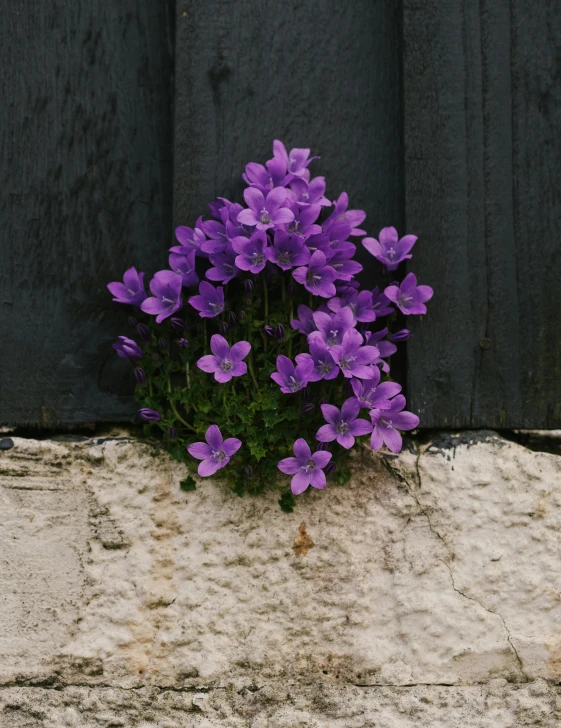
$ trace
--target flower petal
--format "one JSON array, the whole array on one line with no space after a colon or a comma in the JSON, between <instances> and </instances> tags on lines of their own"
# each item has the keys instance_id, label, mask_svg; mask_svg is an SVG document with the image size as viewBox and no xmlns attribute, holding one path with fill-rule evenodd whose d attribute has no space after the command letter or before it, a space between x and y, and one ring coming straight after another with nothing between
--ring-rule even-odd
<instances>
[{"instance_id":1,"label":"flower petal","mask_svg":"<svg viewBox=\"0 0 561 728\"><path fill-rule=\"evenodd\" d=\"M222 447L223 443L223 439L220 431L217 425L213 423L207 430L205 436L207 442L210 447L214 450L218 450Z\"/></svg>"},{"instance_id":2,"label":"flower petal","mask_svg":"<svg viewBox=\"0 0 561 728\"><path fill-rule=\"evenodd\" d=\"M202 477L207 477L213 474L226 465L229 459L220 462L212 458L210 458L202 461L199 465L198 470L198 474Z\"/></svg>"},{"instance_id":3,"label":"flower petal","mask_svg":"<svg viewBox=\"0 0 561 728\"><path fill-rule=\"evenodd\" d=\"M197 361L197 366L203 371L209 373L214 373L219 367L219 363L217 358L213 355L205 355Z\"/></svg>"},{"instance_id":4,"label":"flower petal","mask_svg":"<svg viewBox=\"0 0 561 728\"><path fill-rule=\"evenodd\" d=\"M386 444L391 451L395 453L399 453L402 448L402 438L400 433L395 429L391 427L383 427L382 430L383 438Z\"/></svg>"},{"instance_id":5,"label":"flower petal","mask_svg":"<svg viewBox=\"0 0 561 728\"><path fill-rule=\"evenodd\" d=\"M299 459L294 457L288 457L279 461L277 467L284 473L293 475L301 470L301 464Z\"/></svg>"},{"instance_id":6,"label":"flower petal","mask_svg":"<svg viewBox=\"0 0 561 728\"><path fill-rule=\"evenodd\" d=\"M326 484L326 478L325 474L323 470L316 469L309 474L310 482L311 486L317 489L321 489L325 488Z\"/></svg>"},{"instance_id":7,"label":"flower petal","mask_svg":"<svg viewBox=\"0 0 561 728\"><path fill-rule=\"evenodd\" d=\"M294 442L293 449L295 456L300 459L307 459L311 458L311 451L309 446L305 439L299 438Z\"/></svg>"},{"instance_id":8,"label":"flower petal","mask_svg":"<svg viewBox=\"0 0 561 728\"><path fill-rule=\"evenodd\" d=\"M310 483L310 475L301 471L293 476L291 483L291 489L293 494L298 495L305 491Z\"/></svg>"},{"instance_id":9,"label":"flower petal","mask_svg":"<svg viewBox=\"0 0 561 728\"><path fill-rule=\"evenodd\" d=\"M228 457L230 457L241 448L242 442L237 438L227 438L223 443L222 448Z\"/></svg>"},{"instance_id":10,"label":"flower petal","mask_svg":"<svg viewBox=\"0 0 561 728\"><path fill-rule=\"evenodd\" d=\"M233 345L230 351L230 358L234 361L240 361L246 357L251 349L251 344L246 341L240 341Z\"/></svg>"},{"instance_id":11,"label":"flower petal","mask_svg":"<svg viewBox=\"0 0 561 728\"><path fill-rule=\"evenodd\" d=\"M322 412L325 419L328 423L333 424L340 418L341 414L339 409L333 405L329 404L322 404L321 407Z\"/></svg>"},{"instance_id":12,"label":"flower petal","mask_svg":"<svg viewBox=\"0 0 561 728\"><path fill-rule=\"evenodd\" d=\"M218 334L214 334L211 338L210 343L210 348L214 355L220 359L229 358L230 348L226 339L222 336Z\"/></svg>"},{"instance_id":13,"label":"flower petal","mask_svg":"<svg viewBox=\"0 0 561 728\"><path fill-rule=\"evenodd\" d=\"M212 456L212 450L207 443L202 442L198 442L189 445L187 449L190 455L191 455L197 459L202 460L206 459Z\"/></svg>"},{"instance_id":14,"label":"flower petal","mask_svg":"<svg viewBox=\"0 0 561 728\"><path fill-rule=\"evenodd\" d=\"M333 425L328 424L319 428L316 434L316 439L321 442L331 442L337 438L337 434Z\"/></svg>"},{"instance_id":15,"label":"flower petal","mask_svg":"<svg viewBox=\"0 0 561 728\"><path fill-rule=\"evenodd\" d=\"M328 464L332 457L332 453L325 450L321 451L319 450L312 454L312 458L316 463L319 468L323 468Z\"/></svg>"}]
</instances>

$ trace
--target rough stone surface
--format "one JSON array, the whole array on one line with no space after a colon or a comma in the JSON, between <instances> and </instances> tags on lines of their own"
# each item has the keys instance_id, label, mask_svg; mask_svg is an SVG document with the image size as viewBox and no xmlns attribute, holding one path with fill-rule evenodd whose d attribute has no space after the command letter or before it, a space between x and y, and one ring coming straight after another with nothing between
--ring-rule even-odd
<instances>
[{"instance_id":1,"label":"rough stone surface","mask_svg":"<svg viewBox=\"0 0 561 728\"><path fill-rule=\"evenodd\" d=\"M413 444L398 457L366 453L357 457L351 484L301 496L294 514L281 513L274 490L264 497L240 499L212 481L199 482L197 490L183 493L178 486L186 470L150 445L127 438L67 442L14 439L14 448L0 452L0 727L47 726L269 726L492 726L558 725L561 672L561 456L534 451L489 432L436 436L430 442Z\"/></svg>"}]
</instances>

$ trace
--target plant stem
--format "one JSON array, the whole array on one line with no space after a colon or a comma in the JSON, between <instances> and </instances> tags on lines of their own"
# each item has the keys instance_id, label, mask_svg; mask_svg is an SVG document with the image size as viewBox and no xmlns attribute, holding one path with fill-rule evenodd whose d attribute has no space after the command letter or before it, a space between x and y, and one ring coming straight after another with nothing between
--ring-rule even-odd
<instances>
[{"instance_id":1,"label":"plant stem","mask_svg":"<svg viewBox=\"0 0 561 728\"><path fill-rule=\"evenodd\" d=\"M268 290L266 282L265 274L263 274L263 281L264 303L264 313L265 325L269 324L268 323Z\"/></svg>"}]
</instances>

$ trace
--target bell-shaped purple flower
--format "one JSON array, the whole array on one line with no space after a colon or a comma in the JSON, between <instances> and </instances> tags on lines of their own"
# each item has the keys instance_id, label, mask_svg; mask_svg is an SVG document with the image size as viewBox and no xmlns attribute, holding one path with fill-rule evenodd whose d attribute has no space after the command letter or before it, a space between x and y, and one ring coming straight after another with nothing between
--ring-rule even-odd
<instances>
[{"instance_id":1,"label":"bell-shaped purple flower","mask_svg":"<svg viewBox=\"0 0 561 728\"><path fill-rule=\"evenodd\" d=\"M137 272L135 267L131 267L124 273L123 282L112 282L106 286L114 297L113 301L120 303L132 305L140 307L141 303L146 299L147 295L145 291L143 279L145 274Z\"/></svg>"},{"instance_id":2,"label":"bell-shaped purple flower","mask_svg":"<svg viewBox=\"0 0 561 728\"><path fill-rule=\"evenodd\" d=\"M362 243L364 246L374 257L385 265L391 271L396 270L400 262L413 257L409 252L412 248L417 240L417 236L411 235L407 235L398 240L397 230L393 227L385 227L380 231L379 240L369 237L363 238Z\"/></svg>"},{"instance_id":3,"label":"bell-shaped purple flower","mask_svg":"<svg viewBox=\"0 0 561 728\"><path fill-rule=\"evenodd\" d=\"M308 182L299 177L295 177L290 183L289 187L293 201L301 206L317 205L324 206L330 206L331 202L325 197L325 193L326 185L324 177L318 176Z\"/></svg>"},{"instance_id":4,"label":"bell-shaped purple flower","mask_svg":"<svg viewBox=\"0 0 561 728\"><path fill-rule=\"evenodd\" d=\"M309 446L303 438L299 438L294 442L293 449L295 457L290 457L279 461L278 466L279 470L286 474L293 475L291 483L291 489L293 494L298 495L305 491L310 485L315 488L320 489L325 488L326 482L326 478L323 470L328 464L333 454L324 450L318 450L312 454Z\"/></svg>"},{"instance_id":5,"label":"bell-shaped purple flower","mask_svg":"<svg viewBox=\"0 0 561 728\"><path fill-rule=\"evenodd\" d=\"M353 328L355 324L352 312L347 306L339 310L336 314L332 314L319 311L314 312L313 317L316 327L321 337L328 348L342 343L343 337L347 331ZM312 333L314 337L318 335Z\"/></svg>"},{"instance_id":6,"label":"bell-shaped purple flower","mask_svg":"<svg viewBox=\"0 0 561 728\"><path fill-rule=\"evenodd\" d=\"M310 337L309 342L309 349L310 353L301 353L296 356L296 363L301 363L312 362L314 367L309 378L309 382L315 382L323 379L328 380L336 378L339 372L339 368L332 357L325 343L321 337Z\"/></svg>"},{"instance_id":7,"label":"bell-shaped purple flower","mask_svg":"<svg viewBox=\"0 0 561 728\"><path fill-rule=\"evenodd\" d=\"M181 291L182 287L182 276L170 270L164 270L156 273L150 283L150 289L153 295L145 300L141 305L141 309L146 313L156 316L156 322L160 323L166 318L170 316L182 307Z\"/></svg>"},{"instance_id":8,"label":"bell-shaped purple flower","mask_svg":"<svg viewBox=\"0 0 561 728\"><path fill-rule=\"evenodd\" d=\"M328 303L329 309L334 312L338 312L343 308L348 307L353 315L355 320L361 322L373 322L376 318L376 313L373 309L372 294L370 291L360 291L350 288L340 297L332 298Z\"/></svg>"},{"instance_id":9,"label":"bell-shaped purple flower","mask_svg":"<svg viewBox=\"0 0 561 728\"><path fill-rule=\"evenodd\" d=\"M210 280L220 282L225 284L237 276L238 272L236 265L236 255L229 243L223 251L212 254L209 257L212 267L206 273L206 277Z\"/></svg>"},{"instance_id":10,"label":"bell-shaped purple flower","mask_svg":"<svg viewBox=\"0 0 561 728\"><path fill-rule=\"evenodd\" d=\"M269 253L269 260L285 271L293 267L306 265L310 261L311 254L300 237L296 235L289 235L285 230L279 229L275 231L274 244Z\"/></svg>"},{"instance_id":11,"label":"bell-shaped purple flower","mask_svg":"<svg viewBox=\"0 0 561 728\"><path fill-rule=\"evenodd\" d=\"M381 318L392 314L395 310L390 303L390 301L384 293L380 291L377 285L372 291L372 307L376 314L377 318Z\"/></svg>"},{"instance_id":12,"label":"bell-shaped purple flower","mask_svg":"<svg viewBox=\"0 0 561 728\"><path fill-rule=\"evenodd\" d=\"M314 320L314 312L308 307L302 304L300 304L297 309L298 319L291 320L291 327L296 330L300 331L300 333L308 335L314 331L317 331L317 327Z\"/></svg>"},{"instance_id":13,"label":"bell-shaped purple flower","mask_svg":"<svg viewBox=\"0 0 561 728\"><path fill-rule=\"evenodd\" d=\"M372 432L372 426L366 419L357 419L360 409L358 402L355 397L351 397L344 402L340 411L335 405L325 404L321 406L323 415L328 424L321 427L316 434L316 438L322 442L330 442L336 440L343 448L350 449L355 443L355 437L367 434Z\"/></svg>"},{"instance_id":14,"label":"bell-shaped purple flower","mask_svg":"<svg viewBox=\"0 0 561 728\"><path fill-rule=\"evenodd\" d=\"M210 373L214 373L215 380L220 383L224 383L230 381L233 377L245 375L247 371L247 365L243 360L248 354L251 348L250 342L245 341L241 341L234 344L231 348L225 338L218 334L211 336L210 347L213 354L204 356L197 361L197 366L203 371Z\"/></svg>"},{"instance_id":15,"label":"bell-shaped purple flower","mask_svg":"<svg viewBox=\"0 0 561 728\"><path fill-rule=\"evenodd\" d=\"M319 157L309 157L310 153L310 149L302 148L294 148L287 152L285 145L278 140L274 140L273 145L273 150L274 158L280 160L283 164L287 172L307 180L309 179L309 172L307 168L311 161L315 159L319 159Z\"/></svg>"},{"instance_id":16,"label":"bell-shaped purple flower","mask_svg":"<svg viewBox=\"0 0 561 728\"><path fill-rule=\"evenodd\" d=\"M189 304L199 312L200 317L207 318L211 318L215 317L224 311L224 294L222 286L215 288L209 283L202 281L199 286L199 295L193 296L189 298Z\"/></svg>"},{"instance_id":17,"label":"bell-shaped purple flower","mask_svg":"<svg viewBox=\"0 0 561 728\"><path fill-rule=\"evenodd\" d=\"M316 250L313 254L307 266L296 268L293 272L293 276L296 281L301 284L312 294L325 298L330 298L334 296L336 292L333 282L337 276L335 270L328 265L325 254L321 250Z\"/></svg>"},{"instance_id":18,"label":"bell-shaped purple flower","mask_svg":"<svg viewBox=\"0 0 561 728\"><path fill-rule=\"evenodd\" d=\"M377 332L366 332L365 337L365 342L369 345L374 345L379 351L379 357L374 360L372 364L380 368L386 373L390 371L390 368L388 364L385 360L392 356L397 350L397 346L386 338L388 334L388 328L385 328Z\"/></svg>"},{"instance_id":19,"label":"bell-shaped purple flower","mask_svg":"<svg viewBox=\"0 0 561 728\"><path fill-rule=\"evenodd\" d=\"M220 469L226 466L234 454L238 451L242 444L240 440L236 438L229 438L224 440L217 425L213 424L207 429L205 437L206 442L197 442L188 446L188 452L194 457L202 461L198 467L198 476L205 477L212 475Z\"/></svg>"},{"instance_id":20,"label":"bell-shaped purple flower","mask_svg":"<svg viewBox=\"0 0 561 728\"><path fill-rule=\"evenodd\" d=\"M377 367L373 369L374 376L371 380L363 381L356 379L351 380L352 389L359 404L363 408L370 409L374 408L381 409L390 409L391 405L390 399L398 394L402 389L401 385L394 382L380 382L381 375L380 371Z\"/></svg>"},{"instance_id":21,"label":"bell-shaped purple flower","mask_svg":"<svg viewBox=\"0 0 561 728\"><path fill-rule=\"evenodd\" d=\"M232 247L235 252L235 264L238 269L256 274L263 270L268 260L270 250L267 246L268 240L266 232L262 230L257 230L249 239L242 237L237 237L232 240Z\"/></svg>"},{"instance_id":22,"label":"bell-shaped purple flower","mask_svg":"<svg viewBox=\"0 0 561 728\"><path fill-rule=\"evenodd\" d=\"M133 340L124 336L119 336L117 342L112 345L119 357L133 361L139 359L143 356L142 348Z\"/></svg>"},{"instance_id":23,"label":"bell-shaped purple flower","mask_svg":"<svg viewBox=\"0 0 561 728\"><path fill-rule=\"evenodd\" d=\"M274 158L266 162L266 166L256 163L249 163L246 165L245 172L242 177L247 184L255 187L265 194L275 187L285 187L293 178L293 174L286 174L286 167L281 160Z\"/></svg>"},{"instance_id":24,"label":"bell-shaped purple flower","mask_svg":"<svg viewBox=\"0 0 561 728\"><path fill-rule=\"evenodd\" d=\"M241 211L237 217L238 222L247 225L256 226L258 230L266 230L274 226L291 222L294 216L291 210L287 207L283 207L288 193L286 189L282 187L277 187L272 190L264 197L263 193L254 187L248 187L244 192L244 198L249 208Z\"/></svg>"},{"instance_id":25,"label":"bell-shaped purple flower","mask_svg":"<svg viewBox=\"0 0 561 728\"><path fill-rule=\"evenodd\" d=\"M399 453L402 448L402 438L399 430L405 431L415 429L418 425L420 420L418 416L408 411L403 411L406 403L406 399L403 395L399 394L392 400L390 409L372 409L370 412L373 428L370 445L373 450L378 450L385 443L392 452Z\"/></svg>"},{"instance_id":26,"label":"bell-shaped purple flower","mask_svg":"<svg viewBox=\"0 0 561 728\"><path fill-rule=\"evenodd\" d=\"M328 260L328 264L336 271L337 280L350 281L352 278L363 270L363 266L352 259L355 253L356 247L351 243L344 243L335 249L332 249L332 253Z\"/></svg>"},{"instance_id":27,"label":"bell-shaped purple flower","mask_svg":"<svg viewBox=\"0 0 561 728\"><path fill-rule=\"evenodd\" d=\"M180 226L175 229L175 236L180 245L170 248L170 252L185 255L187 255L194 250L196 254L200 254L202 245L206 240L206 236L201 228L202 224L202 218L198 218L197 225L194 229L186 226Z\"/></svg>"},{"instance_id":28,"label":"bell-shaped purple flower","mask_svg":"<svg viewBox=\"0 0 561 728\"><path fill-rule=\"evenodd\" d=\"M346 192L342 192L338 199L335 202L333 212L325 222L323 226L324 230L329 230L332 226L338 222L343 221L349 224L351 228L350 235L355 236L363 236L367 232L357 227L366 219L366 213L361 210L348 210L349 199Z\"/></svg>"},{"instance_id":29,"label":"bell-shaped purple flower","mask_svg":"<svg viewBox=\"0 0 561 728\"><path fill-rule=\"evenodd\" d=\"M290 208L295 218L284 227L289 234L295 234L306 238L312 235L317 235L322 233L321 225L315 224L321 212L321 206L316 205L305 207L301 207L293 202Z\"/></svg>"},{"instance_id":30,"label":"bell-shaped purple flower","mask_svg":"<svg viewBox=\"0 0 561 728\"><path fill-rule=\"evenodd\" d=\"M194 249L185 254L170 253L169 258L169 264L172 271L182 276L182 286L187 287L192 286L197 284L199 280L198 276L195 270L195 251Z\"/></svg>"},{"instance_id":31,"label":"bell-shaped purple flower","mask_svg":"<svg viewBox=\"0 0 561 728\"><path fill-rule=\"evenodd\" d=\"M271 378L280 386L283 393L294 393L304 388L308 383L314 367L313 362L306 362L300 363L295 367L292 361L287 357L283 355L279 355L276 361L277 371L271 374Z\"/></svg>"},{"instance_id":32,"label":"bell-shaped purple flower","mask_svg":"<svg viewBox=\"0 0 561 728\"><path fill-rule=\"evenodd\" d=\"M393 285L386 288L384 292L388 299L396 304L399 309L406 315L415 314L425 314L427 310L424 303L433 297L433 290L430 286L424 285L417 286L417 281L416 277L413 273L409 273L404 279L399 286Z\"/></svg>"},{"instance_id":33,"label":"bell-shaped purple flower","mask_svg":"<svg viewBox=\"0 0 561 728\"><path fill-rule=\"evenodd\" d=\"M359 332L354 328L349 330L344 334L341 345L332 346L330 351L334 359L340 368L344 376L348 378L355 377L362 379L372 379L374 375L373 371L369 366L379 355L379 350L373 346L363 346L363 338Z\"/></svg>"}]
</instances>

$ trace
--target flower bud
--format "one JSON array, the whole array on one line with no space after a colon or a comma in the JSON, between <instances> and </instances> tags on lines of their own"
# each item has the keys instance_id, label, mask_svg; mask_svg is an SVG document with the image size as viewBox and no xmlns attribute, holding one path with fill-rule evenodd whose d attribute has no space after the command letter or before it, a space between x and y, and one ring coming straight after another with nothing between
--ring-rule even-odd
<instances>
[{"instance_id":1,"label":"flower bud","mask_svg":"<svg viewBox=\"0 0 561 728\"><path fill-rule=\"evenodd\" d=\"M328 443L326 442L318 442L316 447L316 451L327 451L328 449Z\"/></svg>"},{"instance_id":2,"label":"flower bud","mask_svg":"<svg viewBox=\"0 0 561 728\"><path fill-rule=\"evenodd\" d=\"M184 320L178 317L174 317L170 319L170 323L173 329L178 332L182 331L187 328L187 326Z\"/></svg>"},{"instance_id":3,"label":"flower bud","mask_svg":"<svg viewBox=\"0 0 561 728\"><path fill-rule=\"evenodd\" d=\"M277 324L274 331L275 337L276 338L280 341L284 340L285 336L285 330L283 325L281 324Z\"/></svg>"},{"instance_id":4,"label":"flower bud","mask_svg":"<svg viewBox=\"0 0 561 728\"><path fill-rule=\"evenodd\" d=\"M295 294L296 290L296 286L294 283L290 283L287 288L287 294L291 299Z\"/></svg>"},{"instance_id":5,"label":"flower bud","mask_svg":"<svg viewBox=\"0 0 561 728\"><path fill-rule=\"evenodd\" d=\"M158 421L162 418L158 411L147 408L141 408L138 412L141 419L148 422L153 421Z\"/></svg>"},{"instance_id":6,"label":"flower bud","mask_svg":"<svg viewBox=\"0 0 561 728\"><path fill-rule=\"evenodd\" d=\"M302 392L302 396L304 401L309 401L311 396L311 390L309 386L307 386L303 388Z\"/></svg>"},{"instance_id":7,"label":"flower bud","mask_svg":"<svg viewBox=\"0 0 561 728\"><path fill-rule=\"evenodd\" d=\"M134 369L134 374L137 381L140 386L146 386L147 382L147 380L145 372L142 368L138 367Z\"/></svg>"},{"instance_id":8,"label":"flower bud","mask_svg":"<svg viewBox=\"0 0 561 728\"><path fill-rule=\"evenodd\" d=\"M263 327L263 330L267 336L272 337L274 337L274 329L270 326L267 325Z\"/></svg>"},{"instance_id":9,"label":"flower bud","mask_svg":"<svg viewBox=\"0 0 561 728\"><path fill-rule=\"evenodd\" d=\"M336 464L332 461L331 461L325 466L324 471L326 475L328 475L332 474L337 468Z\"/></svg>"},{"instance_id":10,"label":"flower bud","mask_svg":"<svg viewBox=\"0 0 561 728\"><path fill-rule=\"evenodd\" d=\"M231 310L228 314L228 324L230 328L235 328L237 324L237 318L236 314L232 311Z\"/></svg>"},{"instance_id":11,"label":"flower bud","mask_svg":"<svg viewBox=\"0 0 561 728\"><path fill-rule=\"evenodd\" d=\"M218 328L219 328L219 332L221 336L225 337L228 331L228 326L226 322L221 322Z\"/></svg>"},{"instance_id":12,"label":"flower bud","mask_svg":"<svg viewBox=\"0 0 561 728\"><path fill-rule=\"evenodd\" d=\"M168 436L170 440L175 440L177 436L177 435L175 427L171 426L168 429Z\"/></svg>"},{"instance_id":13,"label":"flower bud","mask_svg":"<svg viewBox=\"0 0 561 728\"><path fill-rule=\"evenodd\" d=\"M247 317L245 311L241 311L239 315L239 318L240 322L245 322L245 321Z\"/></svg>"},{"instance_id":14,"label":"flower bud","mask_svg":"<svg viewBox=\"0 0 561 728\"><path fill-rule=\"evenodd\" d=\"M131 316L129 317L128 318L128 323L134 328L136 328L138 324L138 322L136 318L132 316Z\"/></svg>"},{"instance_id":15,"label":"flower bud","mask_svg":"<svg viewBox=\"0 0 561 728\"><path fill-rule=\"evenodd\" d=\"M166 351L167 350L169 345L168 344L167 340L163 338L160 338L158 341L159 346L162 351Z\"/></svg>"},{"instance_id":16,"label":"flower bud","mask_svg":"<svg viewBox=\"0 0 561 728\"><path fill-rule=\"evenodd\" d=\"M204 333L204 326L201 324L197 324L196 331L198 335L203 335Z\"/></svg>"},{"instance_id":17,"label":"flower bud","mask_svg":"<svg viewBox=\"0 0 561 728\"><path fill-rule=\"evenodd\" d=\"M399 342L408 340L412 336L411 332L407 329L403 329L390 335L390 341L395 342Z\"/></svg>"},{"instance_id":18,"label":"flower bud","mask_svg":"<svg viewBox=\"0 0 561 728\"><path fill-rule=\"evenodd\" d=\"M302 407L300 410L300 413L303 414L309 413L315 409L315 407L314 403L310 402L306 402Z\"/></svg>"},{"instance_id":19,"label":"flower bud","mask_svg":"<svg viewBox=\"0 0 561 728\"><path fill-rule=\"evenodd\" d=\"M177 344L182 348L186 348L188 345L188 340L182 337L183 338L181 338L177 340Z\"/></svg>"},{"instance_id":20,"label":"flower bud","mask_svg":"<svg viewBox=\"0 0 561 728\"><path fill-rule=\"evenodd\" d=\"M321 399L320 397L319 404L322 405L327 404L328 402L326 398L322 397Z\"/></svg>"},{"instance_id":21,"label":"flower bud","mask_svg":"<svg viewBox=\"0 0 561 728\"><path fill-rule=\"evenodd\" d=\"M246 279L243 283L246 293L250 294L252 293L254 288L254 284L252 280L250 279Z\"/></svg>"},{"instance_id":22,"label":"flower bud","mask_svg":"<svg viewBox=\"0 0 561 728\"><path fill-rule=\"evenodd\" d=\"M245 473L248 478L252 478L253 476L253 469L251 466L247 466L245 469Z\"/></svg>"},{"instance_id":23,"label":"flower bud","mask_svg":"<svg viewBox=\"0 0 561 728\"><path fill-rule=\"evenodd\" d=\"M148 328L145 324L139 323L138 324L136 328L138 333L144 341L149 342L151 341L152 337L150 332Z\"/></svg>"}]
</instances>

